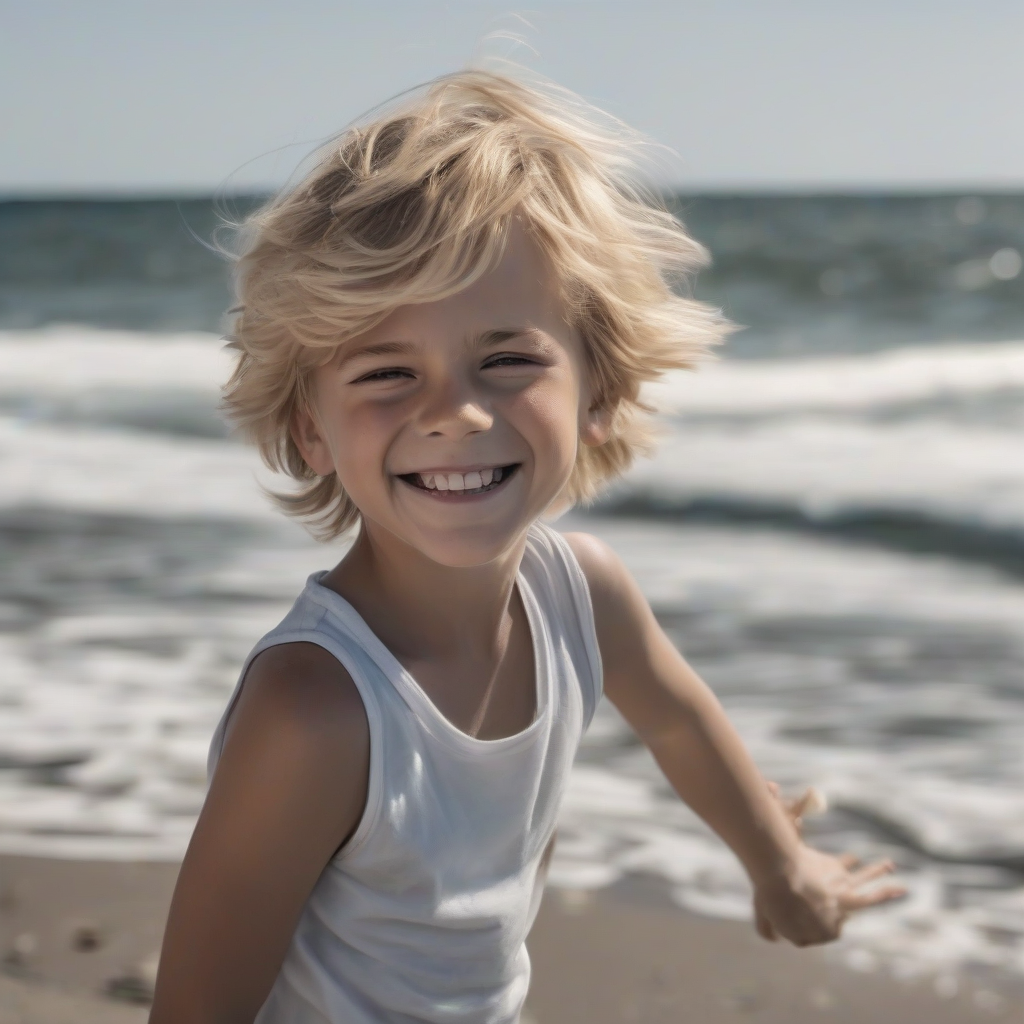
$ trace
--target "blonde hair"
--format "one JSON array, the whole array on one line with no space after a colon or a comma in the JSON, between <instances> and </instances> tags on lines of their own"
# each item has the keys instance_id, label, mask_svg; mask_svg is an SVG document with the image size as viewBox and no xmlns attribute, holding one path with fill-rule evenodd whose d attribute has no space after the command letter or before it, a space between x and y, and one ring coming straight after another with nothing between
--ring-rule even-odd
<instances>
[{"instance_id":1,"label":"blonde hair","mask_svg":"<svg viewBox=\"0 0 1024 1024\"><path fill-rule=\"evenodd\" d=\"M249 217L243 225L244 248L236 264L237 308L230 342L240 356L224 393L226 411L272 469L287 473L304 485L294 493L273 496L288 513L298 516L323 540L336 536L358 522L359 512L334 474L320 477L305 463L290 433L296 409L310 406L310 376L347 340L369 330L400 305L438 300L465 288L501 260L511 220L517 217L544 252L560 281L568 319L583 340L592 393L612 416L609 440L597 447L581 447L562 499L571 502L592 500L601 483L622 473L651 442L650 409L641 401L640 386L671 369L691 367L728 329L718 311L673 291L706 262L706 252L633 178L636 141L569 94L488 71L469 70L436 79L421 95L344 132L324 148L310 174Z\"/></svg>"}]
</instances>

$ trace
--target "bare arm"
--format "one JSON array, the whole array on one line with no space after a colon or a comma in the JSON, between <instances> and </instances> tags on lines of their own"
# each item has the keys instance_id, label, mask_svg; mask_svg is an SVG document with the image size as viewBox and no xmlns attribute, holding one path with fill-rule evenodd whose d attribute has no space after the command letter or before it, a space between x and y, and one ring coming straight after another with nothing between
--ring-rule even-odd
<instances>
[{"instance_id":1,"label":"bare arm","mask_svg":"<svg viewBox=\"0 0 1024 1024\"><path fill-rule=\"evenodd\" d=\"M863 883L892 869L886 863L851 872L849 859L829 857L804 845L782 802L771 792L712 692L683 659L661 629L640 590L617 556L603 542L584 534L567 535L590 586L605 675L605 692L651 751L672 787L730 846L744 866L755 887L755 905L758 930L768 939L777 933L801 945L835 938L848 912L901 894L895 886L868 894L856 891Z\"/></svg>"},{"instance_id":2,"label":"bare arm","mask_svg":"<svg viewBox=\"0 0 1024 1024\"><path fill-rule=\"evenodd\" d=\"M254 659L231 719L221 757L180 873L167 924L150 1024L250 1024L270 992L305 902L325 865L358 824L366 800L370 734L362 701L348 673L330 654L316 645L303 643L274 646Z\"/></svg>"}]
</instances>

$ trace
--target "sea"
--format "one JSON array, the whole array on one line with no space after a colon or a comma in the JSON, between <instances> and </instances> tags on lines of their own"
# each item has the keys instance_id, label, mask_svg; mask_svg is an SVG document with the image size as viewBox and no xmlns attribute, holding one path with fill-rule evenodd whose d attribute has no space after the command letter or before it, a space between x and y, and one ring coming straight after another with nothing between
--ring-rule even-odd
<instances>
[{"instance_id":1,"label":"sea","mask_svg":"<svg viewBox=\"0 0 1024 1024\"><path fill-rule=\"evenodd\" d=\"M715 690L765 774L793 796L814 785L829 806L805 825L809 840L826 849L895 860L908 898L850 919L835 954L856 970L925 977L946 995L992 976L1024 978L1024 194L672 196L673 208L715 257L695 291L742 327L709 364L650 388L660 416L661 446L589 509L570 511L559 524L603 536L629 565L673 641ZM218 253L223 220L242 215L259 200L192 198L126 201L5 201L0 212L0 851L78 858L180 858L204 796L206 747L247 650L284 614L310 572L336 562L344 546L322 547L272 509L263 489L275 481L221 420L217 393L232 364L223 347L230 267ZM635 873L660 877L677 904L703 915L749 919L750 890L732 855L673 794L615 709L604 703L585 739L566 799L550 884L579 896Z\"/></svg>"}]
</instances>

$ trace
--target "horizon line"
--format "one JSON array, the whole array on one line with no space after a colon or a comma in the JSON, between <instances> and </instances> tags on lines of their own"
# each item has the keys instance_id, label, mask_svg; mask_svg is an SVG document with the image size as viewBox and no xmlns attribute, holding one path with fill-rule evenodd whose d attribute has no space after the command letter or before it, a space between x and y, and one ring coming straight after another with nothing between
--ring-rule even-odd
<instances>
[{"instance_id":1,"label":"horizon line","mask_svg":"<svg viewBox=\"0 0 1024 1024\"><path fill-rule=\"evenodd\" d=\"M972 195L1005 196L1024 194L1024 180L999 182L963 181L920 183L770 183L756 184L698 183L654 185L649 186L666 195L699 197L806 198L935 197L960 197ZM221 199L225 201L268 198L279 192L282 186L255 187L228 191L221 188L175 187L151 188L141 186L137 188L92 188L44 190L0 189L0 204L47 202L165 202Z\"/></svg>"}]
</instances>

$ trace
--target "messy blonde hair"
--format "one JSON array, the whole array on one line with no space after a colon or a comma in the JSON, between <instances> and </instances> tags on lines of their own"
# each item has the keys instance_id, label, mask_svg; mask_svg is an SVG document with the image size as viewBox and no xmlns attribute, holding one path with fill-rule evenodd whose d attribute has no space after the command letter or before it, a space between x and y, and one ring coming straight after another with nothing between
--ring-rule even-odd
<instances>
[{"instance_id":1,"label":"messy blonde hair","mask_svg":"<svg viewBox=\"0 0 1024 1024\"><path fill-rule=\"evenodd\" d=\"M273 496L288 513L301 517L322 540L336 536L356 523L360 514L334 474L319 476L305 463L290 432L297 408L311 408L311 375L347 341L375 326L398 306L439 300L468 286L501 260L512 219L518 218L549 261L560 282L567 318L582 338L592 394L611 415L610 437L600 447L581 446L563 497L567 502L590 501L601 483L622 473L650 443L649 409L640 398L641 385L672 369L690 367L727 329L718 312L675 291L706 262L706 251L633 179L635 140L571 95L488 71L469 70L438 78L418 96L345 131L324 148L310 174L246 219L236 271L238 300L231 341L240 358L224 392L226 411L272 469L287 473L303 485L295 492Z\"/></svg>"}]
</instances>

